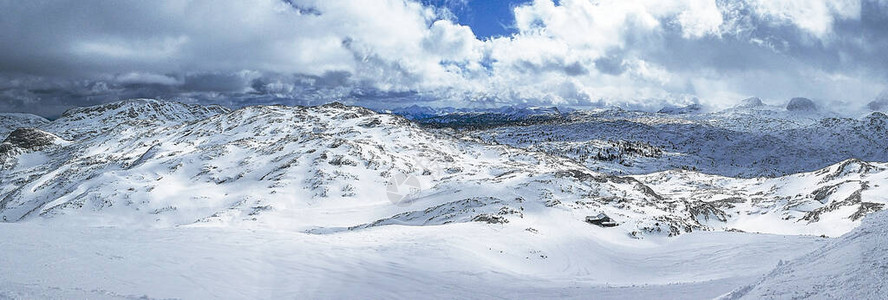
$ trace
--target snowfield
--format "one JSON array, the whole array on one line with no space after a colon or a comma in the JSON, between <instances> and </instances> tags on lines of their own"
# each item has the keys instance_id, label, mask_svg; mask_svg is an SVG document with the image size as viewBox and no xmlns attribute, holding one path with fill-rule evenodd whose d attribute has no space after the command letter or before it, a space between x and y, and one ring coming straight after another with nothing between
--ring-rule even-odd
<instances>
[{"instance_id":1,"label":"snowfield","mask_svg":"<svg viewBox=\"0 0 888 300\"><path fill-rule=\"evenodd\" d=\"M427 118L421 121L336 103L312 107L256 106L233 110L146 99L138 99L70 110L56 120L10 115L0 150L0 298L138 298L225 299L434 297L438 298L621 298L694 299L802 296L876 298L886 279L880 243L849 246L882 237L869 216L888 205L888 130L880 112L860 119L838 119L817 111L791 111L754 102L719 113L699 114L693 109L672 109L656 114L610 110L562 112L550 109L516 109L479 113L455 112L441 116L415 106L408 111ZM842 268L871 271L853 274L824 294L801 292ZM808 264L820 260L841 266L826 269ZM788 292L777 287L799 285ZM850 285L858 291L842 293Z\"/></svg>"},{"instance_id":2,"label":"snowfield","mask_svg":"<svg viewBox=\"0 0 888 300\"><path fill-rule=\"evenodd\" d=\"M434 226L387 226L360 231L321 235L282 231L223 228L195 228L133 229L114 227L88 227L27 223L0 225L0 244L5 253L0 259L5 272L0 272L0 298L26 299L39 298L69 298L114 299L146 297L154 299L176 298L187 299L372 298L613 298L704 299L719 296L771 269L780 261L798 257L824 243L823 238L716 232L687 234L679 237L639 241L611 237L602 230L580 224L565 228L557 226L538 226L538 232L529 232L518 226L494 226L478 223L469 223Z\"/></svg>"},{"instance_id":3,"label":"snowfield","mask_svg":"<svg viewBox=\"0 0 888 300\"><path fill-rule=\"evenodd\" d=\"M781 262L778 267L755 283L738 289L719 299L791 299L808 298L837 299L880 299L888 295L888 286L886 282L888 276L888 214L881 212L871 216L858 228L840 238L830 241L824 246L808 254L788 262Z\"/></svg>"}]
</instances>

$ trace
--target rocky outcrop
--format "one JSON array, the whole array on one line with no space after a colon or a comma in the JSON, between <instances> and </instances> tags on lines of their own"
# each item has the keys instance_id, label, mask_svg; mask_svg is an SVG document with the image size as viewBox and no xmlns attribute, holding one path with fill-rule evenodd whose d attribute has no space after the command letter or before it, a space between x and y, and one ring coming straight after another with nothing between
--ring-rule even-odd
<instances>
[{"instance_id":1,"label":"rocky outcrop","mask_svg":"<svg viewBox=\"0 0 888 300\"><path fill-rule=\"evenodd\" d=\"M29 151L38 150L46 146L54 144L59 138L53 134L34 128L20 128L11 132L5 140L0 145L0 155L7 155L17 150L24 151Z\"/></svg>"},{"instance_id":2,"label":"rocky outcrop","mask_svg":"<svg viewBox=\"0 0 888 300\"><path fill-rule=\"evenodd\" d=\"M595 216L587 216L585 219L586 222L595 225L602 227L614 227L618 225L615 221L604 213L601 213Z\"/></svg>"},{"instance_id":3,"label":"rocky outcrop","mask_svg":"<svg viewBox=\"0 0 888 300\"><path fill-rule=\"evenodd\" d=\"M694 103L696 104L691 104L683 107L669 106L664 107L657 112L663 114L685 114L696 113L702 111L702 105Z\"/></svg>"}]
</instances>

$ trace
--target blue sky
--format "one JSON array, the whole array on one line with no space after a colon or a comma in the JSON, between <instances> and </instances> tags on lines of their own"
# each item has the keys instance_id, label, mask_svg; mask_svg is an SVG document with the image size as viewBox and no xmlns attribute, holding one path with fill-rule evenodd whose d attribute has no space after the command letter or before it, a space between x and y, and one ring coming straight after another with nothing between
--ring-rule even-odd
<instances>
[{"instance_id":1,"label":"blue sky","mask_svg":"<svg viewBox=\"0 0 888 300\"><path fill-rule=\"evenodd\" d=\"M526 3L530 1L471 0L466 2L449 0L428 0L427 3L441 7L445 7L451 10L457 18L458 23L471 27L476 36L481 39L498 36L506 36L516 33L513 27L514 19L512 8L517 5Z\"/></svg>"},{"instance_id":2,"label":"blue sky","mask_svg":"<svg viewBox=\"0 0 888 300\"><path fill-rule=\"evenodd\" d=\"M520 105L579 107L617 106L630 109L657 110L663 106L699 104L712 109L731 107L747 97L758 96L768 104L783 105L792 97L808 97L825 107L853 110L866 109L873 100L888 102L888 60L883 52L888 46L888 0L538 0L516 1L451 0L195 0L119 1L35 0L0 2L0 111L56 115L68 108L136 97L159 98L194 103L239 106L255 104L311 105L334 101L374 107L427 106L481 107Z\"/></svg>"}]
</instances>

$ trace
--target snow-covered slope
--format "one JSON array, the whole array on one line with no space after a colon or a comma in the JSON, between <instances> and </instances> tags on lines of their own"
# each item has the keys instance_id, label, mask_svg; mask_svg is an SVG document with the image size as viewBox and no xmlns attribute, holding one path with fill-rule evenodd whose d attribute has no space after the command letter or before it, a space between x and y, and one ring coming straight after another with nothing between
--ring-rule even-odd
<instances>
[{"instance_id":1,"label":"snow-covered slope","mask_svg":"<svg viewBox=\"0 0 888 300\"><path fill-rule=\"evenodd\" d=\"M0 218L8 222L38 219L66 221L79 219L91 224L168 226L206 224L233 224L277 227L321 233L363 229L392 224L429 225L469 222L503 223L559 217L579 224L596 223L586 218L604 213L611 220L609 232L636 237L657 234L672 236L696 230L736 230L794 234L837 235L848 231L867 213L881 209L885 202L879 182L886 174L884 165L852 161L813 173L769 180L720 178L691 172L667 172L634 178L600 174L565 158L498 145L487 145L430 132L402 118L338 104L310 107L256 106L196 119L205 109L164 102L138 100L73 111L45 126L47 135L69 136L69 140L57 138L40 149L22 148L0 160ZM121 112L162 112L185 107L184 116L158 114L148 119L120 117ZM848 169L859 165L861 172L838 172L831 169Z\"/></svg>"},{"instance_id":2,"label":"snow-covered slope","mask_svg":"<svg viewBox=\"0 0 888 300\"><path fill-rule=\"evenodd\" d=\"M742 287L720 298L723 299L875 299L884 299L888 292L888 227L888 214L881 212L869 217L862 225L851 232L804 256L780 264L771 272L754 284Z\"/></svg>"},{"instance_id":3,"label":"snow-covered slope","mask_svg":"<svg viewBox=\"0 0 888 300\"><path fill-rule=\"evenodd\" d=\"M190 121L201 120L214 115L229 112L229 109L217 105L207 106L195 105L150 99L132 99L97 106L73 108L63 113L59 119L40 127L45 130L52 132L66 139L76 139L93 136L118 126L148 127L167 126Z\"/></svg>"},{"instance_id":4,"label":"snow-covered slope","mask_svg":"<svg viewBox=\"0 0 888 300\"><path fill-rule=\"evenodd\" d=\"M324 235L270 229L206 228L185 227L150 229L126 227L85 227L67 223L0 223L0 266L13 272L0 272L0 299L279 299L283 298L334 299L376 298L547 299L711 299L757 278L782 260L794 259L825 243L821 238L702 231L677 237L630 240L609 235L607 230L551 217L549 225L530 228L473 222L438 226L388 226Z\"/></svg>"},{"instance_id":5,"label":"snow-covered slope","mask_svg":"<svg viewBox=\"0 0 888 300\"><path fill-rule=\"evenodd\" d=\"M42 126L49 122L49 120L32 114L12 113L0 113L0 138L5 138L7 134L18 128L34 128Z\"/></svg>"},{"instance_id":6,"label":"snow-covered slope","mask_svg":"<svg viewBox=\"0 0 888 300\"><path fill-rule=\"evenodd\" d=\"M47 130L71 136L73 141L65 146L8 157L3 163L0 214L7 221L68 216L112 223L120 221L144 224L177 225L199 222L235 222L272 219L272 224L293 223L297 227L349 227L388 218L400 221L398 214L443 205L463 212L435 216L435 222L469 221L484 213L520 214L522 194L512 189L516 186L562 181L595 189L590 195L605 197L621 196L653 200L634 184L588 173L601 182L585 183L565 174L582 167L564 159L524 151L508 156L509 147L486 146L432 134L399 117L377 114L365 109L334 104L317 107L250 107L197 121L171 125L166 122L145 122L135 126L116 126L90 134L71 134L66 128L74 119L76 124L109 124L103 121L118 115L116 103L107 108L93 108L82 113L73 112L47 126ZM389 195L392 179L398 175L409 177L419 185L420 193ZM541 205L548 199L537 197L541 189L525 187L522 192ZM343 214L336 218L323 218L329 214Z\"/></svg>"},{"instance_id":7,"label":"snow-covered slope","mask_svg":"<svg viewBox=\"0 0 888 300\"><path fill-rule=\"evenodd\" d=\"M842 156L881 155L886 116L876 114L860 119L819 118L816 111L795 114L755 103L729 112L673 115L607 110L551 114L552 120L493 128L428 129L402 117L336 103L313 107L255 106L233 111L152 100L133 100L68 111L62 118L36 127L14 130L0 142L0 249L0 263L25 273L0 272L0 298L122 298L145 297L286 298L301 294L317 298L420 296L436 297L712 298L749 283L782 260L793 260L824 244L820 235L838 236L851 231L888 203L888 163L851 159L826 162ZM671 157L701 169L731 166L726 159L748 157L728 172L758 174L763 166L792 170L824 165L801 173L776 177L733 178L686 170L667 170L641 175L621 176L595 171L610 166L624 174L663 169ZM731 295L790 295L767 287L787 268ZM592 162L572 155L605 148ZM485 141L504 138L520 148ZM788 264L804 271L805 258ZM676 146L665 147L656 141L668 141ZM863 243L848 237L836 240ZM66 244L65 252L52 247Z\"/></svg>"},{"instance_id":8,"label":"snow-covered slope","mask_svg":"<svg viewBox=\"0 0 888 300\"><path fill-rule=\"evenodd\" d=\"M739 179L686 171L669 171L634 177L650 187L663 198L687 203L696 219L709 228L783 234L804 234L838 236L856 227L867 214L884 209L888 201L888 163L870 163L851 159L817 171L773 178Z\"/></svg>"}]
</instances>

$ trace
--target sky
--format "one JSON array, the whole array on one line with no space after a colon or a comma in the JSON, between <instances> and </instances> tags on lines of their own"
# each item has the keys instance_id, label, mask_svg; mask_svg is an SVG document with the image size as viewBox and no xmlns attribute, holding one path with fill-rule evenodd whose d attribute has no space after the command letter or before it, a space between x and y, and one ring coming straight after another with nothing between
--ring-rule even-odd
<instances>
[{"instance_id":1,"label":"sky","mask_svg":"<svg viewBox=\"0 0 888 300\"><path fill-rule=\"evenodd\" d=\"M865 109L873 100L888 99L888 54L888 0L537 0L515 1L451 0L262 0L250 1L160 0L156 1L40 0L24 1L0 0L0 112L25 112L55 117L67 108L141 97L236 107L255 104L315 105L334 101L379 108L415 105L466 107L532 106L587 107L617 106L632 109L655 110L667 105L699 104L714 109L730 107L755 95L770 104L781 105L793 97L808 97L825 106L848 110Z\"/></svg>"},{"instance_id":2,"label":"sky","mask_svg":"<svg viewBox=\"0 0 888 300\"><path fill-rule=\"evenodd\" d=\"M481 40L495 37L508 36L517 33L514 24L514 16L513 11L514 7L532 2L528 0L515 1L491 0L484 1L480 0L423 0L422 4L445 8L454 16L453 21L458 24L470 27L476 37Z\"/></svg>"}]
</instances>

